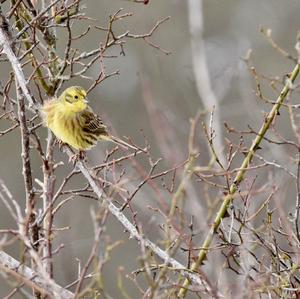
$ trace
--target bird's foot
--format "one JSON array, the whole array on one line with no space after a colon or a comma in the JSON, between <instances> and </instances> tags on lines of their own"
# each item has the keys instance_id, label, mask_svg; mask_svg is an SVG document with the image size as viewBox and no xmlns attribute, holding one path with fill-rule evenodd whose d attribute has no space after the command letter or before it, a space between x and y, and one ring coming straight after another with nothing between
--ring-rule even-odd
<instances>
[{"instance_id":1,"label":"bird's foot","mask_svg":"<svg viewBox=\"0 0 300 299\"><path fill-rule=\"evenodd\" d=\"M62 147L67 143L65 143L61 140L60 139L56 139L55 141L55 145L59 145L58 146L61 151Z\"/></svg>"},{"instance_id":2,"label":"bird's foot","mask_svg":"<svg viewBox=\"0 0 300 299\"><path fill-rule=\"evenodd\" d=\"M73 154L73 155L69 157L69 163L72 163L73 165L77 164L75 163L80 160L79 158L79 154L77 153L75 154Z\"/></svg>"},{"instance_id":3,"label":"bird's foot","mask_svg":"<svg viewBox=\"0 0 300 299\"><path fill-rule=\"evenodd\" d=\"M85 161L86 159L86 155L85 151L79 151L79 152L71 156L70 155L69 162L72 162L73 166L74 164L75 166L76 162L81 161Z\"/></svg>"}]
</instances>

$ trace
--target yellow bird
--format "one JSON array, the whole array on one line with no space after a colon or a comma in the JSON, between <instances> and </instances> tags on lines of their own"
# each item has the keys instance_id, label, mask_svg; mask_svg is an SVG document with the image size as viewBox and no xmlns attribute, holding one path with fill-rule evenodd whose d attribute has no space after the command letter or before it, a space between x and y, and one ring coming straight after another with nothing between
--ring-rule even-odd
<instances>
[{"instance_id":1,"label":"yellow bird","mask_svg":"<svg viewBox=\"0 0 300 299\"><path fill-rule=\"evenodd\" d=\"M60 96L44 103L41 109L43 119L45 126L49 128L60 141L69 145L79 151L79 157L85 151L96 145L99 140L108 140L123 146L131 148L135 150L139 150L138 148L127 143L109 134L106 127L100 117L96 115L88 105L86 90L79 86L73 86L66 89Z\"/></svg>"}]
</instances>

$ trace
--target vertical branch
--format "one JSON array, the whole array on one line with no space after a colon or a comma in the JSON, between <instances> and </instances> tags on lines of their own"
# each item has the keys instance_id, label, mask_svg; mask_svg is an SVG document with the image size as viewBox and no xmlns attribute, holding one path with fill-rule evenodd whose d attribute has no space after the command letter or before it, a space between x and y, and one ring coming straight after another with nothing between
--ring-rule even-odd
<instances>
[{"instance_id":1,"label":"vertical branch","mask_svg":"<svg viewBox=\"0 0 300 299\"><path fill-rule=\"evenodd\" d=\"M294 222L295 230L298 241L299 243L300 241L299 221L300 213L300 149L298 148L297 168L296 183L296 193L297 191L296 199L296 203L294 217ZM296 123L296 121L291 106L289 106L289 112L291 124L292 128L299 145L300 140L299 127ZM299 48L299 40L296 44L296 49Z\"/></svg>"},{"instance_id":2,"label":"vertical branch","mask_svg":"<svg viewBox=\"0 0 300 299\"><path fill-rule=\"evenodd\" d=\"M43 213L45 213L45 217L43 223L43 228L45 236L45 241L43 249L43 255L45 270L50 276L52 279L53 275L52 248L52 238L51 238L53 219L53 213L52 215L53 205L54 187L55 179L53 165L53 161L54 139L52 134L50 130L48 130L47 146L46 151L46 156L43 165L43 172L44 176L43 187ZM49 65L49 69L52 76L56 76L58 72L57 63L55 60L56 38L56 32L55 28L50 28L44 35L44 39L49 47L49 51L48 53L50 62L52 60L54 61ZM54 6L53 6L50 12L53 18L55 13ZM51 4L54 5L55 3L56 1L51 0ZM50 79L53 81L53 78Z\"/></svg>"},{"instance_id":3,"label":"vertical branch","mask_svg":"<svg viewBox=\"0 0 300 299\"><path fill-rule=\"evenodd\" d=\"M22 148L22 153L21 153L23 168L22 172L24 177L25 188L26 202L26 207L29 223L34 223L34 217L33 213L34 207L34 196L32 180L32 175L30 159L29 152L30 152L29 145L29 133L26 121L25 107L24 98L21 91L17 86L18 109L18 114L20 125L21 134ZM28 232L29 227L27 226L26 232Z\"/></svg>"},{"instance_id":4,"label":"vertical branch","mask_svg":"<svg viewBox=\"0 0 300 299\"><path fill-rule=\"evenodd\" d=\"M44 240L43 255L45 270L52 278L53 275L52 250L52 246L51 235L53 219L53 213L52 215L53 205L52 201L54 194L54 189L55 177L53 171L53 137L52 132L48 131L47 147L46 154L43 165L43 172L44 176L43 181L43 211L45 215L43 222Z\"/></svg>"},{"instance_id":5,"label":"vertical branch","mask_svg":"<svg viewBox=\"0 0 300 299\"><path fill-rule=\"evenodd\" d=\"M294 220L296 235L299 242L300 242L299 222L300 212L300 152L298 149L298 157L297 170L296 187L297 189L296 204L295 218Z\"/></svg>"},{"instance_id":6,"label":"vertical branch","mask_svg":"<svg viewBox=\"0 0 300 299\"><path fill-rule=\"evenodd\" d=\"M27 237L29 235L29 231L31 228L30 234L30 238L34 248L37 252L40 244L38 243L39 237L39 230L38 226L36 222L35 211L35 195L33 190L32 173L30 159L30 150L29 146L30 144L29 133L26 121L25 107L24 98L23 94L16 81L17 90L18 108L18 116L20 124L21 135L22 147L22 153L21 153L23 168L22 172L24 177L25 190L26 202L26 214L24 232ZM36 292L36 296L39 298L41 293Z\"/></svg>"},{"instance_id":7,"label":"vertical branch","mask_svg":"<svg viewBox=\"0 0 300 299\"><path fill-rule=\"evenodd\" d=\"M167 232L167 247L169 247L171 243L171 229L172 221L174 221L174 217L179 203L183 198L186 192L187 186L194 172L194 166L197 155L197 152L194 145L194 141L196 126L199 119L199 113L195 118L191 120L191 125L189 138L188 143L189 154L188 161L185 166L181 181L173 197L172 197L170 210L168 215L166 228Z\"/></svg>"},{"instance_id":8,"label":"vertical branch","mask_svg":"<svg viewBox=\"0 0 300 299\"><path fill-rule=\"evenodd\" d=\"M33 102L28 90L24 81L16 79L16 88L18 112L18 118L21 134L21 144L22 150L21 154L22 162L22 173L24 177L26 208L26 215L24 223L22 223L24 236L29 238L33 245L32 246L35 251L38 251L39 245L39 228L36 222L35 210L35 194L33 190L33 185L32 172L30 158L30 133L27 126L26 112L24 96L25 95L31 106ZM3 30L3 26L0 30L0 42L3 46L3 50L5 54L16 62L13 65L14 71L22 75L22 70L19 62L15 55L13 45L11 48L9 40L10 36L8 31ZM41 293L35 289L35 294L37 298L40 298ZM35 264L33 258L31 263Z\"/></svg>"}]
</instances>

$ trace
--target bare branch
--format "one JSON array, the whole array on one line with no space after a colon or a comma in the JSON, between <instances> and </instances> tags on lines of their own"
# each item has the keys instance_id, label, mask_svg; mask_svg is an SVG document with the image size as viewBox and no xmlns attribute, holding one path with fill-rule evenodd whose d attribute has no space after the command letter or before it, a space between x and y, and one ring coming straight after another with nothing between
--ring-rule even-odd
<instances>
[{"instance_id":1,"label":"bare branch","mask_svg":"<svg viewBox=\"0 0 300 299\"><path fill-rule=\"evenodd\" d=\"M12 257L3 251L0 251L0 265L1 271L5 272L26 285L45 295L48 295L53 298L68 299L74 299L74 294L58 285L54 284L49 285L49 281L48 281L41 277L35 272L28 267L20 263Z\"/></svg>"}]
</instances>

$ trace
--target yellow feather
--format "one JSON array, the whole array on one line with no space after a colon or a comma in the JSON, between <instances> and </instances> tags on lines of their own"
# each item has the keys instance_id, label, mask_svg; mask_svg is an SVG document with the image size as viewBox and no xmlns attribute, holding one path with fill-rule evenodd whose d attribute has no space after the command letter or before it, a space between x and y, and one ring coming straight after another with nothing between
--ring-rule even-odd
<instances>
[{"instance_id":1,"label":"yellow feather","mask_svg":"<svg viewBox=\"0 0 300 299\"><path fill-rule=\"evenodd\" d=\"M84 151L89 149L95 145L98 140L109 140L126 147L132 148L136 150L136 148L117 138L109 135L106 127L103 123L100 117L93 113L92 109L87 105L86 92L82 87L77 86L73 86L68 88L62 93L58 99L53 99L47 102L42 106L41 111L45 126L49 128L54 134L61 141L70 145L77 150Z\"/></svg>"}]
</instances>

